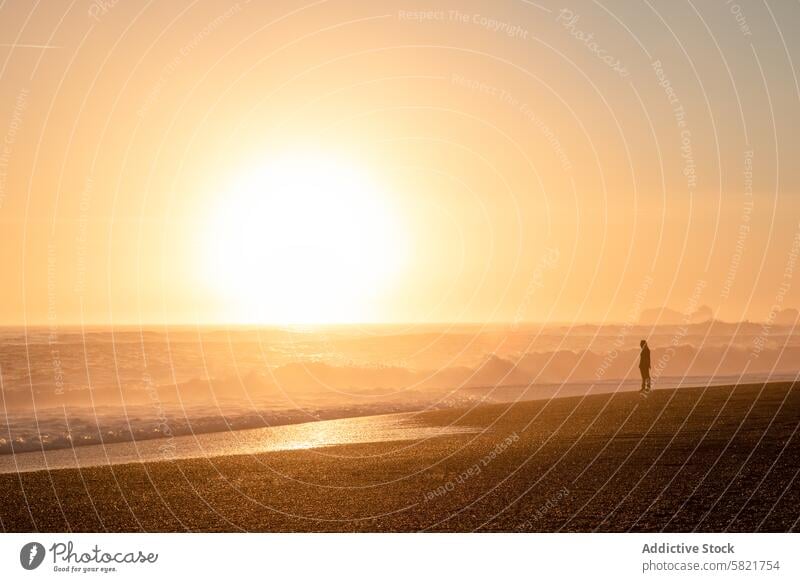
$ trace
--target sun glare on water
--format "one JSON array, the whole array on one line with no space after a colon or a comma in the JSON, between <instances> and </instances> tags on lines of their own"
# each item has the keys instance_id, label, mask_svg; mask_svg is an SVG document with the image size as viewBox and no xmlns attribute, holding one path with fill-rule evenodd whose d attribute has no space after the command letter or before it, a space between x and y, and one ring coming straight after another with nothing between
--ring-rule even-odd
<instances>
[{"instance_id":1,"label":"sun glare on water","mask_svg":"<svg viewBox=\"0 0 800 582\"><path fill-rule=\"evenodd\" d=\"M399 273L405 254L405 239L400 228L400 221L388 195L367 171L347 161L328 155L295 154L272 159L235 176L212 212L210 228L205 231L207 246L205 271L211 286L230 308L229 317L244 323L315 324L372 321L376 316L377 302Z\"/></svg>"}]
</instances>

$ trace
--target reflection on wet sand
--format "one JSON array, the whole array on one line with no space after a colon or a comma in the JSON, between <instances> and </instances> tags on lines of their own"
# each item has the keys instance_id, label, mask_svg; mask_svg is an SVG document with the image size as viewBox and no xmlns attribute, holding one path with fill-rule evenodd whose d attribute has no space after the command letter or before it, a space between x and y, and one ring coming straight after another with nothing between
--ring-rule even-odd
<instances>
[{"instance_id":1,"label":"reflection on wet sand","mask_svg":"<svg viewBox=\"0 0 800 582\"><path fill-rule=\"evenodd\" d=\"M406 413L332 420L256 429L184 436L173 438L76 447L68 449L0 455L0 473L97 466L139 462L261 453L273 451L308 449L359 443L421 440L442 436L473 433L478 429L460 426L429 426L415 420L415 415Z\"/></svg>"}]
</instances>

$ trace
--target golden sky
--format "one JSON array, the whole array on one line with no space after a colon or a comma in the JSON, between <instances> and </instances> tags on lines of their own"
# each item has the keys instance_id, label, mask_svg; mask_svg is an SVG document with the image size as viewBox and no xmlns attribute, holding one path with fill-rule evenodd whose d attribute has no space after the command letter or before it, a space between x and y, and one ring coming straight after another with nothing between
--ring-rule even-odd
<instances>
[{"instance_id":1,"label":"golden sky","mask_svg":"<svg viewBox=\"0 0 800 582\"><path fill-rule=\"evenodd\" d=\"M795 3L573 2L407 2L48 1L8 0L0 4L0 324L257 322L624 321L639 307L709 305L721 319L764 319L773 305L799 306L800 283L792 281L800 228L797 79L799 6Z\"/></svg>"}]
</instances>

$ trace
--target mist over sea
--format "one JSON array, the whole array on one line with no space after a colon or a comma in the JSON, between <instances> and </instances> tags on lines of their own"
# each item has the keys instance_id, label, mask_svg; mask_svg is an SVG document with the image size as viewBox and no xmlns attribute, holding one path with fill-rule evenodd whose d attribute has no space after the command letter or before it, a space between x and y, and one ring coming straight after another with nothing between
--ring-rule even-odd
<instances>
[{"instance_id":1,"label":"mist over sea","mask_svg":"<svg viewBox=\"0 0 800 582\"><path fill-rule=\"evenodd\" d=\"M800 355L800 342L789 327L709 321L697 324L656 326L618 325L482 326L478 325L329 327L323 328L180 328L0 329L0 375L3 379L0 406L0 454L60 449L253 429L349 417L639 389L638 341L646 337L651 347L655 388L795 379Z\"/></svg>"}]
</instances>

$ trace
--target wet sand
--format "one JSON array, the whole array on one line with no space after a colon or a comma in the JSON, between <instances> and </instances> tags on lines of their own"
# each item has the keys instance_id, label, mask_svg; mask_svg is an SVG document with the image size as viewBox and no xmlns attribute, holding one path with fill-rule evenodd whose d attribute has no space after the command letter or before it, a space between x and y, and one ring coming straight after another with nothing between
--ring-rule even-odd
<instances>
[{"instance_id":1,"label":"wet sand","mask_svg":"<svg viewBox=\"0 0 800 582\"><path fill-rule=\"evenodd\" d=\"M578 397L420 413L415 420L430 426L476 427L481 431L413 441L366 443L287 451L0 475L0 525L4 531L673 531L791 531L800 528L800 384L776 384L658 390L645 397L631 393Z\"/></svg>"}]
</instances>

